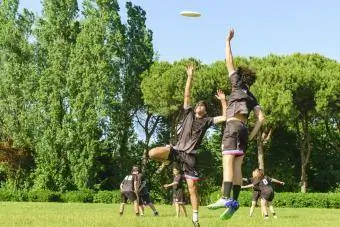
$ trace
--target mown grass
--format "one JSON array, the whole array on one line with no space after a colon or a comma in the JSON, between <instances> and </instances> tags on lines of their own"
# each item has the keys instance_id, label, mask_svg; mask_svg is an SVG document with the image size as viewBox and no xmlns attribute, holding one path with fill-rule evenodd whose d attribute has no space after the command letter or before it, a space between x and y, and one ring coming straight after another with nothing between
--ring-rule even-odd
<instances>
[{"instance_id":1,"label":"mown grass","mask_svg":"<svg viewBox=\"0 0 340 227\"><path fill-rule=\"evenodd\" d=\"M192 226L191 221L191 211L190 206L187 206L189 217L182 217L178 218L174 217L175 212L174 207L167 205L156 205L161 215L155 218L150 208L146 208L144 217L136 217L134 213L131 205L126 205L124 216L120 217L118 212L119 208L119 204L97 204L75 203L43 203L21 202L0 202L0 226L65 226L89 226L134 227L163 227L174 226L172 227ZM211 211L201 206L200 213L200 223L202 227L209 226L213 227L226 226L304 226L312 227L313 226L340 226L340 209L334 209L295 208L276 208L278 219L276 220L272 218L265 220L260 216L260 208L256 209L253 217L248 217L249 208L241 207L229 221L219 221L218 216L224 210Z\"/></svg>"}]
</instances>

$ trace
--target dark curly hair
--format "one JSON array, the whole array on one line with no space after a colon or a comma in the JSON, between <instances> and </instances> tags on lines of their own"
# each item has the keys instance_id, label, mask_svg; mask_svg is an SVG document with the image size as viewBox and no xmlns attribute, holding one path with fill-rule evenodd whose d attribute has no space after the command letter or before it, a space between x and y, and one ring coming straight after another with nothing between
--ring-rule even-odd
<instances>
[{"instance_id":1,"label":"dark curly hair","mask_svg":"<svg viewBox=\"0 0 340 227\"><path fill-rule=\"evenodd\" d=\"M241 78L244 84L248 87L249 87L254 83L256 79L256 75L255 71L254 71L247 67L241 66L237 68L237 72L238 74Z\"/></svg>"}]
</instances>

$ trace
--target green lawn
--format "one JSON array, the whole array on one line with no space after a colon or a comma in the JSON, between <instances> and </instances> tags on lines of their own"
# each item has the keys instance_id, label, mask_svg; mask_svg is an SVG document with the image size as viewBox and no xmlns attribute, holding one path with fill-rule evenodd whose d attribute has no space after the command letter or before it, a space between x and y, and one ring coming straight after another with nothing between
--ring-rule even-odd
<instances>
[{"instance_id":1,"label":"green lawn","mask_svg":"<svg viewBox=\"0 0 340 227\"><path fill-rule=\"evenodd\" d=\"M114 227L127 226L131 226L135 227L140 226L152 227L171 226L176 227L191 226L191 208L187 206L188 213L190 217L186 218L183 217L179 218L174 217L174 207L163 205L155 205L160 213L160 217L154 217L150 208L146 208L145 217L135 217L133 210L132 205L126 205L124 216L120 217L118 213L119 208L119 204L96 204L62 203L42 203L20 202L0 202L0 226L64 226L97 226L109 226ZM277 208L276 210L278 217L277 221L273 219L265 220L260 217L260 208L256 208L253 218L248 217L248 208L243 207L239 209L231 219L227 221L221 221L217 218L223 210L210 211L203 207L200 210L200 223L202 227L209 226L213 227L224 226L304 226L312 227L313 226L340 226L340 209L322 209L300 208Z\"/></svg>"}]
</instances>

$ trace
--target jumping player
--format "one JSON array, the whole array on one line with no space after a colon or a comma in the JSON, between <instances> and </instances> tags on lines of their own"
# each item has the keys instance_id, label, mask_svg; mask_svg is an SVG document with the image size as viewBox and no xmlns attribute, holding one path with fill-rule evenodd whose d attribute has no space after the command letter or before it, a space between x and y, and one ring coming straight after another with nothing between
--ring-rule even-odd
<instances>
[{"instance_id":1,"label":"jumping player","mask_svg":"<svg viewBox=\"0 0 340 227\"><path fill-rule=\"evenodd\" d=\"M249 136L250 140L254 138L261 126L264 120L264 115L254 95L249 91L249 87L255 82L255 73L249 69L244 67L239 67L236 71L234 64L231 48L231 41L234 35L234 29L230 30L226 40L226 65L228 70L232 88L231 94L228 99L227 116L227 120L222 141L223 169L223 197L213 204L208 205L208 209L228 208L219 217L223 220L231 218L234 213L239 207L238 198L241 189L242 181L242 171L241 169L244 155L246 151L248 139L248 130L246 124L251 110L253 110L257 120L253 129ZM231 197L231 190L233 190L233 197Z\"/></svg>"},{"instance_id":2,"label":"jumping player","mask_svg":"<svg viewBox=\"0 0 340 227\"><path fill-rule=\"evenodd\" d=\"M176 216L179 217L180 215L181 209L185 217L187 217L187 214L186 209L184 203L184 187L183 182L184 178L183 175L180 174L180 172L179 168L175 167L173 169L174 178L172 183L163 185L165 186L163 187L166 188L172 187L173 191L173 203L175 204L176 212Z\"/></svg>"},{"instance_id":3,"label":"jumping player","mask_svg":"<svg viewBox=\"0 0 340 227\"><path fill-rule=\"evenodd\" d=\"M264 175L264 173L262 169L255 169L253 172L253 183L248 185L242 186L242 190L244 188L250 188L252 187L257 190L260 190L261 198L261 207L262 215L263 213L265 219L268 219L268 211L267 207L269 206L269 208L273 216L273 218L277 219L277 217L272 204L272 201L274 197L274 191L271 183L273 182L279 184L284 185L284 182L269 177Z\"/></svg>"},{"instance_id":4,"label":"jumping player","mask_svg":"<svg viewBox=\"0 0 340 227\"><path fill-rule=\"evenodd\" d=\"M163 162L162 166L168 165L174 161L183 166L185 178L188 186L193 213L192 218L194 226L199 226L198 209L199 205L196 180L199 180L198 173L196 166L196 153L208 128L212 125L226 120L226 101L224 93L219 89L216 96L221 102L223 115L216 117L211 117L207 116L206 104L202 101L198 102L195 107L190 106L190 92L194 68L191 64L187 69L187 78L184 96L184 119L182 124L182 128L179 135L177 144L173 147L172 146L158 147L154 148L149 151L149 158Z\"/></svg>"},{"instance_id":5,"label":"jumping player","mask_svg":"<svg viewBox=\"0 0 340 227\"><path fill-rule=\"evenodd\" d=\"M139 170L138 166L133 166L131 173L131 175L127 175L124 179L120 185L121 196L120 215L121 216L123 215L124 211L124 207L128 200L130 200L134 205L134 209L136 216L140 215L139 211L139 207L138 196L141 179L141 174L139 174Z\"/></svg>"}]
</instances>

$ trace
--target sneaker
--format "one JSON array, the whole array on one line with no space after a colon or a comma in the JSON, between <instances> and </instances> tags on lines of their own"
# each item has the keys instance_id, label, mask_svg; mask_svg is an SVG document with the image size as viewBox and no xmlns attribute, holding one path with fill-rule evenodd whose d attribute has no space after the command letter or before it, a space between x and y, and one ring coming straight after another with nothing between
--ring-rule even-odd
<instances>
[{"instance_id":1,"label":"sneaker","mask_svg":"<svg viewBox=\"0 0 340 227\"><path fill-rule=\"evenodd\" d=\"M119 212L119 215L122 216L123 214L123 212Z\"/></svg>"},{"instance_id":2,"label":"sneaker","mask_svg":"<svg viewBox=\"0 0 340 227\"><path fill-rule=\"evenodd\" d=\"M215 210L221 208L229 207L231 206L233 201L235 201L231 198L227 199L223 198L221 198L216 202L207 206L208 209Z\"/></svg>"},{"instance_id":3,"label":"sneaker","mask_svg":"<svg viewBox=\"0 0 340 227\"><path fill-rule=\"evenodd\" d=\"M277 216L275 215L272 217L275 219L277 219Z\"/></svg>"},{"instance_id":4,"label":"sneaker","mask_svg":"<svg viewBox=\"0 0 340 227\"><path fill-rule=\"evenodd\" d=\"M224 198L220 198L219 200L214 203L207 206L208 209L215 210L221 208L225 208L227 200Z\"/></svg>"},{"instance_id":5,"label":"sneaker","mask_svg":"<svg viewBox=\"0 0 340 227\"><path fill-rule=\"evenodd\" d=\"M169 160L165 160L167 161L163 161L161 165L159 167L155 173L158 174L160 174L162 172L164 168L171 164L171 161Z\"/></svg>"},{"instance_id":6,"label":"sneaker","mask_svg":"<svg viewBox=\"0 0 340 227\"><path fill-rule=\"evenodd\" d=\"M233 215L238 209L239 207L239 203L235 200L233 200L233 201L230 205L228 209L227 209L220 215L220 219L222 220L226 220L230 219Z\"/></svg>"},{"instance_id":7,"label":"sneaker","mask_svg":"<svg viewBox=\"0 0 340 227\"><path fill-rule=\"evenodd\" d=\"M195 227L200 227L200 225L198 221L194 222L196 221L192 221L194 226Z\"/></svg>"},{"instance_id":8,"label":"sneaker","mask_svg":"<svg viewBox=\"0 0 340 227\"><path fill-rule=\"evenodd\" d=\"M155 213L154 211L154 216L159 216L159 212L157 210Z\"/></svg>"}]
</instances>

